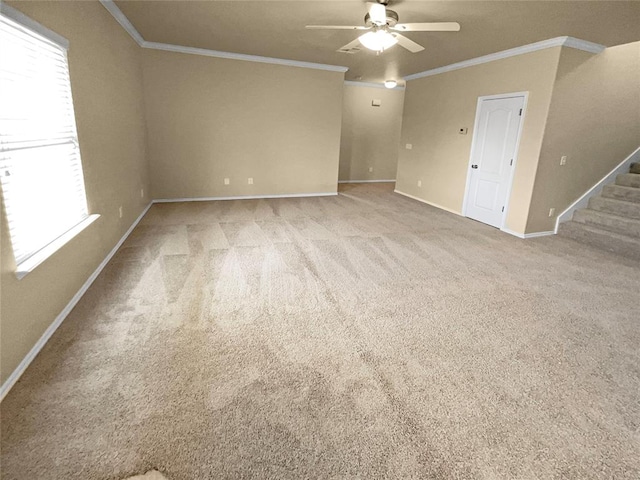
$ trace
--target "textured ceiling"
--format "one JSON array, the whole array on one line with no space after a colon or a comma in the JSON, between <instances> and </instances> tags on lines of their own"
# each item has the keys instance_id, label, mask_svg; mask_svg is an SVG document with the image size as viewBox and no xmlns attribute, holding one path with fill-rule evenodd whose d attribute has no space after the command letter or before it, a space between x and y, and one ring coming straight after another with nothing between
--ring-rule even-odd
<instances>
[{"instance_id":1,"label":"textured ceiling","mask_svg":"<svg viewBox=\"0 0 640 480\"><path fill-rule=\"evenodd\" d=\"M242 1L116 1L117 5L146 40L150 41L238 53L350 67L346 79L379 82L389 78L396 78L511 48L559 36L569 36L611 46L640 40L640 1L433 1L391 0L388 7L399 14L401 22L458 21L461 25L461 32L414 32L404 34L425 47L424 51L412 54L397 45L379 55L367 50L351 55L335 51L357 37L357 31L306 30L305 24L362 24L366 10L365 1Z\"/></svg>"}]
</instances>

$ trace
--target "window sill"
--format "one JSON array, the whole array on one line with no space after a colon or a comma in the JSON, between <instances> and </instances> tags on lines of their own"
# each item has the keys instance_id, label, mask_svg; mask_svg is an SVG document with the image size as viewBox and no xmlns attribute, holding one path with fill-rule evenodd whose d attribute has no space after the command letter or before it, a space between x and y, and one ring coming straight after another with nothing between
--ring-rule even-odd
<instances>
[{"instance_id":1,"label":"window sill","mask_svg":"<svg viewBox=\"0 0 640 480\"><path fill-rule=\"evenodd\" d=\"M76 236L101 216L97 214L93 214L88 216L75 226L33 255L17 265L16 276L19 280L23 278L56 252L72 239Z\"/></svg>"}]
</instances>

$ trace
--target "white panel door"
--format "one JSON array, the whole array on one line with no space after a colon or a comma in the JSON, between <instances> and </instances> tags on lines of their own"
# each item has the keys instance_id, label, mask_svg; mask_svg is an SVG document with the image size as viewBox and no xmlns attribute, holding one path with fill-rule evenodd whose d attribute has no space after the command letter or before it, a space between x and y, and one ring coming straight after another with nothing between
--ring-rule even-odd
<instances>
[{"instance_id":1,"label":"white panel door","mask_svg":"<svg viewBox=\"0 0 640 480\"><path fill-rule=\"evenodd\" d=\"M511 170L516 152L518 136L525 96L510 97L485 99L481 100L473 140L465 214L469 217L484 223L501 228L511 179Z\"/></svg>"}]
</instances>

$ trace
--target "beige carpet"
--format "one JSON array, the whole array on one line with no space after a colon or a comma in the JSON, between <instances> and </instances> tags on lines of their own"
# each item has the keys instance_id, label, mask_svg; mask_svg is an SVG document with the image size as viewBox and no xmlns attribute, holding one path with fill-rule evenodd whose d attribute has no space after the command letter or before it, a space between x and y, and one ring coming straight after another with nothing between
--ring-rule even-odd
<instances>
[{"instance_id":1,"label":"beige carpet","mask_svg":"<svg viewBox=\"0 0 640 480\"><path fill-rule=\"evenodd\" d=\"M155 205L2 404L2 479L118 479L156 469L172 480L251 478L401 478L569 479L640 478L640 265L559 237L523 240L392 193L389 185L346 186L337 197Z\"/></svg>"}]
</instances>

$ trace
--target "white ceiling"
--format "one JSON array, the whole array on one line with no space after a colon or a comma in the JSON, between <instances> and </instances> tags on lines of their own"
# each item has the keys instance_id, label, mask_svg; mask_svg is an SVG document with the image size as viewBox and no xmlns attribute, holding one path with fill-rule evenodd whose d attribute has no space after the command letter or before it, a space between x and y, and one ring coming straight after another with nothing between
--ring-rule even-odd
<instances>
[{"instance_id":1,"label":"white ceiling","mask_svg":"<svg viewBox=\"0 0 640 480\"><path fill-rule=\"evenodd\" d=\"M345 79L380 83L389 78L396 78L539 41L561 36L569 36L609 46L640 40L640 1L439 1L391 0L388 7L399 14L401 22L458 21L461 25L461 32L414 32L404 34L425 47L424 51L412 54L397 45L379 55L367 50L351 55L335 51L357 37L358 31L307 30L306 24L362 24L366 10L365 1L308 0L272 1L199 1L175 0L163 1L129 0L115 2L146 41L163 43L237 53L350 67Z\"/></svg>"}]
</instances>

